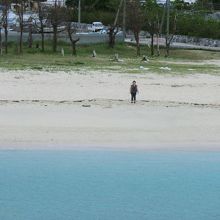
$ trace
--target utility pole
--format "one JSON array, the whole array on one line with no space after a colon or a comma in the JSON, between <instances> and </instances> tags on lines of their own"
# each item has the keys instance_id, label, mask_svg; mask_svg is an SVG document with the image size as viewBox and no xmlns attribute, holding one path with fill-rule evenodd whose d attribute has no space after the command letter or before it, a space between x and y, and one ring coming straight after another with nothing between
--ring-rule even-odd
<instances>
[{"instance_id":1,"label":"utility pole","mask_svg":"<svg viewBox=\"0 0 220 220\"><path fill-rule=\"evenodd\" d=\"M78 3L78 22L80 25L81 21L81 0L79 0Z\"/></svg>"},{"instance_id":2,"label":"utility pole","mask_svg":"<svg viewBox=\"0 0 220 220\"><path fill-rule=\"evenodd\" d=\"M124 0L123 11L123 37L125 41L126 33L126 0Z\"/></svg>"},{"instance_id":3,"label":"utility pole","mask_svg":"<svg viewBox=\"0 0 220 220\"><path fill-rule=\"evenodd\" d=\"M118 21L119 15L123 2L126 2L123 0L121 0L117 11L114 23L114 26L116 26Z\"/></svg>"}]
</instances>

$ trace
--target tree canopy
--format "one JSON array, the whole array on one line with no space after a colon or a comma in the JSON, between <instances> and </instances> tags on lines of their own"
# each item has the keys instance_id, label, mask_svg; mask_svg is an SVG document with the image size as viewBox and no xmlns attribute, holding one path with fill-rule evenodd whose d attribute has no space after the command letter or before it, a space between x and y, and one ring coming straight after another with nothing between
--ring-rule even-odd
<instances>
[{"instance_id":1,"label":"tree canopy","mask_svg":"<svg viewBox=\"0 0 220 220\"><path fill-rule=\"evenodd\" d=\"M107 25L113 22L116 14L117 9L120 3L120 0L104 0L106 1L100 0L81 0L81 10L82 22L89 23L93 22L94 21L101 21L106 25ZM78 6L79 0L66 0L66 5L69 7L73 7L78 8Z\"/></svg>"},{"instance_id":2,"label":"tree canopy","mask_svg":"<svg viewBox=\"0 0 220 220\"><path fill-rule=\"evenodd\" d=\"M106 1L100 0L81 0L81 6L82 10L89 10L87 11L94 10L110 11L114 11L115 9L119 4L119 0L104 0ZM66 0L67 7L68 6L73 6L78 7L78 4L79 0Z\"/></svg>"}]
</instances>

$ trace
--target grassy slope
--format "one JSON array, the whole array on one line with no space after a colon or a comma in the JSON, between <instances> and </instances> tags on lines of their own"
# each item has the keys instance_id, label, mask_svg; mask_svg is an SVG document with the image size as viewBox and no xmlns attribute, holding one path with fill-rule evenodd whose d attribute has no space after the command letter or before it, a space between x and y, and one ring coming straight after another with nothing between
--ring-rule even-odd
<instances>
[{"instance_id":1,"label":"grassy slope","mask_svg":"<svg viewBox=\"0 0 220 220\"><path fill-rule=\"evenodd\" d=\"M172 69L168 73L181 74L188 73L190 68L196 72L205 73L214 73L218 74L220 69L219 66L211 65L204 65L204 61L213 59L220 60L220 52L199 51L191 50L172 50L169 58L165 58L162 49L160 57L154 57L150 58L150 62L146 63L142 62L140 57L137 57L135 47L130 45L125 45L119 44L113 49L108 48L107 45L101 44L86 46L79 46L77 49L78 55L73 57L68 44L60 44L58 51L63 47L65 51L65 56L63 57L59 51L56 54L51 53L49 44L46 44L46 53L41 53L38 48L29 49L24 46L24 52L21 56L15 53L16 49L15 45L10 45L9 54L0 57L0 67L8 69L32 69L39 70L44 69L52 71L55 70L66 70L64 71L85 69L100 70L134 73L139 73L146 72L145 68L149 68L152 72L161 73L168 72L165 70L161 70L160 67L168 67ZM149 47L142 47L141 54L149 55ZM114 62L113 59L115 53L119 53L119 57L123 62ZM92 58L92 50L95 49L97 56L96 58Z\"/></svg>"}]
</instances>

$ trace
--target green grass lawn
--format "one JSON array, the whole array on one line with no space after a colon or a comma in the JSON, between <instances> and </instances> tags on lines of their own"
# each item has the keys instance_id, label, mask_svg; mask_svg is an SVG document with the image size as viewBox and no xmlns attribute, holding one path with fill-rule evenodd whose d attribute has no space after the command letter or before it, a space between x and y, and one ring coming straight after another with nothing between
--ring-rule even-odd
<instances>
[{"instance_id":1,"label":"green grass lawn","mask_svg":"<svg viewBox=\"0 0 220 220\"><path fill-rule=\"evenodd\" d=\"M16 45L10 44L9 49L9 53L0 57L0 68L24 70L23 69L43 70L54 71L59 70L70 71L72 70L77 71L83 69L120 72L135 73L144 73L148 70L157 73L163 73L184 74L196 72L203 73L211 73L216 74L220 73L220 67L216 65L205 65L203 61L210 60L220 60L220 52L215 52L196 50L171 50L169 59L164 57L164 50L161 49L161 57L149 57L150 62L146 63L141 61L141 57L136 57L136 50L135 46L124 44L117 44L114 49L108 48L108 44L84 45L77 46L77 56L72 56L70 46L64 43L59 43L58 52L54 54L51 51L51 44L46 41L46 52L42 53L40 49L32 48L28 48L24 45L24 53L19 55L16 52ZM149 48L143 46L141 49L141 55L150 55ZM115 53L119 54L119 58L122 62L115 62L113 59ZM92 58L92 51L95 50L97 54L96 58ZM162 67L167 67L172 69L168 71L159 69ZM61 48L64 48L65 54L64 58L61 54Z\"/></svg>"}]
</instances>

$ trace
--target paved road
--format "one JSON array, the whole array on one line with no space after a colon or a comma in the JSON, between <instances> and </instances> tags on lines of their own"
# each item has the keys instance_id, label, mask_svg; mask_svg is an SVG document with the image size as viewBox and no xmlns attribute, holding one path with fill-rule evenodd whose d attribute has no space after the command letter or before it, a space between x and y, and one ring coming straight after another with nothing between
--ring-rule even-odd
<instances>
[{"instance_id":1,"label":"paved road","mask_svg":"<svg viewBox=\"0 0 220 220\"><path fill-rule=\"evenodd\" d=\"M93 33L77 33L76 35L77 39L79 37L80 39L79 44L87 44L104 43L108 42L108 36L107 34L103 34L95 33L91 32ZM171 48L190 49L205 50L220 51L220 47L214 47L195 45L192 44L180 43L175 42L171 44ZM15 31L10 31L9 34L9 41L13 41L15 42L19 40L19 33ZM59 40L69 42L69 40L68 36L62 33L61 32L58 36ZM150 45L150 39L148 38L141 38L139 42L143 45ZM33 40L40 40L41 38L40 34L33 34ZM126 37L125 42L134 44L135 42L133 38L127 38ZM52 40L53 35L51 34L45 34L45 40ZM165 46L165 39L163 38L159 38L159 43L161 46ZM123 42L123 38L122 34L121 34L117 36L117 41L122 42ZM28 33L23 33L23 37L24 41L28 41ZM4 39L4 33L3 35L3 41ZM155 42L156 44L156 39Z\"/></svg>"},{"instance_id":2,"label":"paved road","mask_svg":"<svg viewBox=\"0 0 220 220\"><path fill-rule=\"evenodd\" d=\"M77 33L76 36L80 38L79 44L91 44L108 42L108 36L107 34L91 33ZM10 31L9 33L8 40L10 41L17 42L19 39L19 32L14 31ZM60 33L58 36L59 40L69 42L69 40L68 36L63 33ZM32 34L33 40L40 40L41 38L40 34ZM45 40L52 40L53 35L51 34L45 34ZM23 33L23 39L24 41L28 41L28 33ZM117 41L123 42L123 37L121 34L117 36ZM3 38L4 41L4 34L2 34Z\"/></svg>"}]
</instances>

